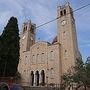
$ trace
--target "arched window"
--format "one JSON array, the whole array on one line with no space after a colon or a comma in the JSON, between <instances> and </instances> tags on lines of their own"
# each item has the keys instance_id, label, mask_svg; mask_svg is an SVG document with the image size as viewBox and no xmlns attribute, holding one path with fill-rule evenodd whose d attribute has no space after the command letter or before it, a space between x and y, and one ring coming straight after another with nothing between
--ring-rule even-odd
<instances>
[{"instance_id":1,"label":"arched window","mask_svg":"<svg viewBox=\"0 0 90 90\"><path fill-rule=\"evenodd\" d=\"M43 69L41 72L41 85L44 86L45 84L45 73Z\"/></svg>"},{"instance_id":2,"label":"arched window","mask_svg":"<svg viewBox=\"0 0 90 90\"><path fill-rule=\"evenodd\" d=\"M25 28L27 31L27 26Z\"/></svg>"},{"instance_id":3,"label":"arched window","mask_svg":"<svg viewBox=\"0 0 90 90\"><path fill-rule=\"evenodd\" d=\"M66 9L64 9L64 15L66 15Z\"/></svg>"},{"instance_id":4,"label":"arched window","mask_svg":"<svg viewBox=\"0 0 90 90\"><path fill-rule=\"evenodd\" d=\"M31 86L35 85L34 84L34 74L32 70L31 72Z\"/></svg>"},{"instance_id":5,"label":"arched window","mask_svg":"<svg viewBox=\"0 0 90 90\"><path fill-rule=\"evenodd\" d=\"M31 29L30 30L33 35L34 33L35 26L33 25L31 25Z\"/></svg>"},{"instance_id":6,"label":"arched window","mask_svg":"<svg viewBox=\"0 0 90 90\"><path fill-rule=\"evenodd\" d=\"M63 16L63 12L61 10L60 15Z\"/></svg>"},{"instance_id":7,"label":"arched window","mask_svg":"<svg viewBox=\"0 0 90 90\"><path fill-rule=\"evenodd\" d=\"M23 34L26 30L27 32L27 28L28 29L26 25L24 25L23 32Z\"/></svg>"},{"instance_id":8,"label":"arched window","mask_svg":"<svg viewBox=\"0 0 90 90\"><path fill-rule=\"evenodd\" d=\"M39 71L36 71L35 76L35 80L36 86L39 86Z\"/></svg>"}]
</instances>

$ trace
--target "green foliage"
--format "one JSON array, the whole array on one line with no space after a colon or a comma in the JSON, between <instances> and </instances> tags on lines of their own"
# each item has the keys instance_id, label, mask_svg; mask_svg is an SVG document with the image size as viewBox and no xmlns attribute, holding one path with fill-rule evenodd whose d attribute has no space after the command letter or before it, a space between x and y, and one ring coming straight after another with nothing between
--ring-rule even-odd
<instances>
[{"instance_id":1,"label":"green foliage","mask_svg":"<svg viewBox=\"0 0 90 90\"><path fill-rule=\"evenodd\" d=\"M78 59L76 62L76 64L74 68L75 72L73 76L73 78L74 82L78 83L78 84L82 82L82 83L86 82L86 72L84 64L82 60Z\"/></svg>"},{"instance_id":2,"label":"green foliage","mask_svg":"<svg viewBox=\"0 0 90 90\"><path fill-rule=\"evenodd\" d=\"M0 37L0 76L14 76L15 75L17 71L17 67L19 62L19 32L17 20L15 17L11 17L6 26L4 29L4 30L1 36Z\"/></svg>"},{"instance_id":3,"label":"green foliage","mask_svg":"<svg viewBox=\"0 0 90 90\"><path fill-rule=\"evenodd\" d=\"M63 77L64 83L66 86L70 85L70 84L72 81L71 77L72 79L72 75L69 73L66 74L64 74Z\"/></svg>"},{"instance_id":4,"label":"green foliage","mask_svg":"<svg viewBox=\"0 0 90 90\"><path fill-rule=\"evenodd\" d=\"M69 73L64 74L62 78L63 78L64 83L66 87L72 85L74 83L78 84L76 85L78 86L76 87L81 86L83 85L86 89L86 86L90 86L90 63L86 63L85 65L81 59L77 59L75 66L72 68L71 67L71 71L72 71L73 68L73 72L68 72Z\"/></svg>"},{"instance_id":5,"label":"green foliage","mask_svg":"<svg viewBox=\"0 0 90 90\"><path fill-rule=\"evenodd\" d=\"M87 79L87 83L86 81L87 86L90 86L90 62L88 63L86 63L86 71Z\"/></svg>"}]
</instances>

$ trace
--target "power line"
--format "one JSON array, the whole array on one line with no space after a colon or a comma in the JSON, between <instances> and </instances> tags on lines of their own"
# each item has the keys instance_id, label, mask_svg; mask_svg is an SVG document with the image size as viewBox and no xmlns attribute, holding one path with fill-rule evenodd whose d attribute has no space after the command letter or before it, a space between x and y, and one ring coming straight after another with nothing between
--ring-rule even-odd
<instances>
[{"instance_id":1,"label":"power line","mask_svg":"<svg viewBox=\"0 0 90 90\"><path fill-rule=\"evenodd\" d=\"M50 23L57 20L58 19L62 17L58 17L56 18L51 20L38 26L35 28L38 28ZM82 9L90 5L90 4L86 4L88 5L85 5L81 7L74 10L73 13ZM66 15L70 14L71 13L67 13Z\"/></svg>"},{"instance_id":2,"label":"power line","mask_svg":"<svg viewBox=\"0 0 90 90\"><path fill-rule=\"evenodd\" d=\"M90 5L90 4L86 4L88 5L85 5L79 8L74 10L73 12L75 12L84 8Z\"/></svg>"}]
</instances>

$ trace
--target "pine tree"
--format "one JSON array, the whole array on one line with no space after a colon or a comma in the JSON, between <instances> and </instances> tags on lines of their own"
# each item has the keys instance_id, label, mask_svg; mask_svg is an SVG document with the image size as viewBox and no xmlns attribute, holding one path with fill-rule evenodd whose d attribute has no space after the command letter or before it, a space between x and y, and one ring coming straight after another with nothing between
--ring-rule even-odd
<instances>
[{"instance_id":1,"label":"pine tree","mask_svg":"<svg viewBox=\"0 0 90 90\"><path fill-rule=\"evenodd\" d=\"M7 77L11 76L15 76L16 72L17 72L17 68L19 61L19 48L20 50L19 45L19 32L17 18L13 17L11 17L6 26L4 29L4 30L1 36L1 45L2 43L1 47L2 46L1 50L1 54L0 55L2 63L0 61L1 64L0 69L1 67L0 71L1 69L0 73L1 71L0 75L3 76L9 76Z\"/></svg>"}]
</instances>

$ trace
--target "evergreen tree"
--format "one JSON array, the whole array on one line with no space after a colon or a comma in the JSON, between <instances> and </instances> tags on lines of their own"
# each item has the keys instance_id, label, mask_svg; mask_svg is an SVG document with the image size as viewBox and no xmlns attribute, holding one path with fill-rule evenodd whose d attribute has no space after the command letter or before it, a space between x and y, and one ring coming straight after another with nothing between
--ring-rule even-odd
<instances>
[{"instance_id":1,"label":"evergreen tree","mask_svg":"<svg viewBox=\"0 0 90 90\"><path fill-rule=\"evenodd\" d=\"M7 76L7 77L11 76L15 76L16 72L17 72L17 68L19 61L19 48L20 50L19 45L19 32L17 20L15 17L11 17L6 26L4 29L4 30L1 36L1 41L0 39L2 46L1 44L2 47L0 52L1 54L0 55L1 59L0 60L1 61L0 64L1 62L0 68L1 72L0 70L0 76Z\"/></svg>"},{"instance_id":2,"label":"evergreen tree","mask_svg":"<svg viewBox=\"0 0 90 90\"><path fill-rule=\"evenodd\" d=\"M87 83L87 87L90 87L90 56L88 61L88 57L87 60L85 67L87 68L85 68L86 70L87 80L86 85Z\"/></svg>"}]
</instances>

